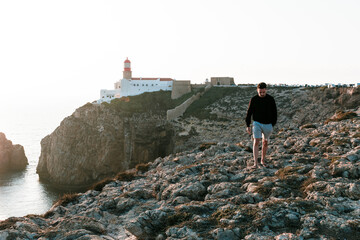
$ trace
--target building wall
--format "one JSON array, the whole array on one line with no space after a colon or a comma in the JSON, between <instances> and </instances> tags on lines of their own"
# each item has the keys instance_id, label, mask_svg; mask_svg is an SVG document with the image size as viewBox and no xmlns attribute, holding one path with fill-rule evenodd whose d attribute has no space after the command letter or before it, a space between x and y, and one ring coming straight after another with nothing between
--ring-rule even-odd
<instances>
[{"instance_id":1,"label":"building wall","mask_svg":"<svg viewBox=\"0 0 360 240\"><path fill-rule=\"evenodd\" d=\"M211 84L214 85L235 85L234 80L234 78L230 77L211 77Z\"/></svg>"},{"instance_id":2,"label":"building wall","mask_svg":"<svg viewBox=\"0 0 360 240\"><path fill-rule=\"evenodd\" d=\"M99 104L103 102L109 102L114 99L116 98L120 98L120 89L116 89L112 90L101 89L100 92L100 99L97 101Z\"/></svg>"},{"instance_id":3,"label":"building wall","mask_svg":"<svg viewBox=\"0 0 360 240\"><path fill-rule=\"evenodd\" d=\"M126 96L133 96L141 94L145 92L153 92L162 90L167 91L171 91L173 86L173 81L161 81L159 77L159 79L149 80L135 80L123 79L115 83L114 84L114 90L110 90L102 89L100 92L100 99L96 103L109 102L116 98L120 98Z\"/></svg>"},{"instance_id":4,"label":"building wall","mask_svg":"<svg viewBox=\"0 0 360 240\"><path fill-rule=\"evenodd\" d=\"M134 80L122 79L121 82L121 97L126 96L132 96L141 94L145 92L151 92L163 90L166 91L171 91L173 86L173 81L161 81L160 79L154 80Z\"/></svg>"},{"instance_id":5,"label":"building wall","mask_svg":"<svg viewBox=\"0 0 360 240\"><path fill-rule=\"evenodd\" d=\"M180 81L173 81L173 84L171 96L172 99L176 99L187 93L191 92L191 87L190 80L184 80Z\"/></svg>"},{"instance_id":6,"label":"building wall","mask_svg":"<svg viewBox=\"0 0 360 240\"><path fill-rule=\"evenodd\" d=\"M121 88L121 80L114 83L114 89L118 89Z\"/></svg>"}]
</instances>

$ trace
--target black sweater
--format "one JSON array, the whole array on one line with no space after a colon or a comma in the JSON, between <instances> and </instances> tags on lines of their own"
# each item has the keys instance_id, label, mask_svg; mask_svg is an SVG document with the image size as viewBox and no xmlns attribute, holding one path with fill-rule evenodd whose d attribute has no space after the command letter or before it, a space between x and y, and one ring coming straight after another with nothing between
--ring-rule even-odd
<instances>
[{"instance_id":1,"label":"black sweater","mask_svg":"<svg viewBox=\"0 0 360 240\"><path fill-rule=\"evenodd\" d=\"M270 122L273 126L276 124L277 120L277 110L275 101L273 97L268 94L266 94L266 96L262 98L257 95L251 98L248 109L245 121L246 121L247 126L249 127L251 122L251 116L253 116L253 120L259 122L263 124L270 124Z\"/></svg>"}]
</instances>

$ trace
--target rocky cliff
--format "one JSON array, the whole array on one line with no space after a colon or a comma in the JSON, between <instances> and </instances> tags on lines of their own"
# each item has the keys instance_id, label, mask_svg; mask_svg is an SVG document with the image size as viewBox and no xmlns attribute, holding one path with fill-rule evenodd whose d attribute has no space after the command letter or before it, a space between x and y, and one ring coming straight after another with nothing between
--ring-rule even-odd
<instances>
[{"instance_id":1,"label":"rocky cliff","mask_svg":"<svg viewBox=\"0 0 360 240\"><path fill-rule=\"evenodd\" d=\"M139 164L135 168L101 181L85 193L65 195L46 214L12 218L0 222L0 239L210 239L347 239L352 240L359 239L360 233L359 211L360 207L360 126L358 92L338 89L329 90L325 89L306 90L294 89L273 90L279 109L279 122L271 138L267 162L269 168L252 169L251 139L246 135L243 117L250 96L254 95L254 90L241 89L218 99L209 100L205 94L198 102L205 101L208 105L199 107L194 111L205 118L191 116L172 122L176 133L175 142L179 151L182 142L189 150L171 154L146 164ZM122 128L125 119L135 121L139 115L122 116L105 106L97 107L86 105L64 121L55 132L44 140L44 146L51 148L52 144L60 148L59 155L66 154L68 150L76 153L79 141L87 141L97 147L98 142L83 133L91 131L111 137L114 133L106 129L117 125L121 136L128 136L134 133ZM70 143L55 144L55 139L61 139ZM80 134L84 134L85 138L76 138ZM73 149L67 149L66 145L73 145ZM111 121L105 120L111 115Z\"/></svg>"},{"instance_id":2,"label":"rocky cliff","mask_svg":"<svg viewBox=\"0 0 360 240\"><path fill-rule=\"evenodd\" d=\"M10 218L0 223L0 239L125 239L129 240L142 239L207 239L229 240L246 239L250 240L265 239L359 239L360 233L360 124L359 111L338 112L326 121L315 122L297 127L279 129L272 136L269 151L268 163L269 167L255 170L248 168L253 164L251 154L246 146L250 145L250 138L243 139L242 145L234 142L206 144L191 150L158 158L153 162L119 174L114 178L102 181L84 194L66 195L44 215L31 215L19 218ZM217 134L221 136L222 132L219 128Z\"/></svg>"},{"instance_id":3,"label":"rocky cliff","mask_svg":"<svg viewBox=\"0 0 360 240\"><path fill-rule=\"evenodd\" d=\"M28 164L28 160L25 154L23 146L19 145L20 144L13 145L11 141L6 138L5 134L0 132L0 172L24 170Z\"/></svg>"},{"instance_id":4,"label":"rocky cliff","mask_svg":"<svg viewBox=\"0 0 360 240\"><path fill-rule=\"evenodd\" d=\"M58 128L51 134L45 137L41 142L41 154L37 168L37 172L42 180L50 181L52 183L64 186L79 186L91 184L106 177L113 176L119 172L133 167L137 164L153 160L158 157L167 155L171 153L173 149L172 140L173 131L171 125L167 124L165 114L151 111L143 112L130 112L125 110L121 111L112 105L106 104L99 105L87 104L78 109L70 116L63 120Z\"/></svg>"},{"instance_id":5,"label":"rocky cliff","mask_svg":"<svg viewBox=\"0 0 360 240\"><path fill-rule=\"evenodd\" d=\"M152 161L157 157L187 150L206 142L242 142L249 137L245 132L245 124L244 119L249 100L256 92L256 88L221 88L213 87L207 92L186 111L184 117L173 121L166 121L166 110L174 107L170 98L165 92L145 94L134 98L128 98L114 104L108 104L96 105L88 104L76 110L74 114L64 120L54 132L42 140L41 144L42 148L37 170L40 178L64 186L70 185L75 186L87 185L106 177L113 176L118 172L131 168L137 164ZM283 128L295 128L309 122L324 121L337 111L356 107L360 101L360 89L338 89L316 88L312 89L290 88L270 88L269 93L275 97L278 106L279 118L276 130Z\"/></svg>"}]
</instances>

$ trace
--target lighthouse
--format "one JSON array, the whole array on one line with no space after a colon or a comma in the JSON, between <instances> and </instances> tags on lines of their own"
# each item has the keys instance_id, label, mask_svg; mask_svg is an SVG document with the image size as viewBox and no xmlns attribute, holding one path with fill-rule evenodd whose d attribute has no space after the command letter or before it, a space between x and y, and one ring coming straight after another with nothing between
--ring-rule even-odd
<instances>
[{"instance_id":1,"label":"lighthouse","mask_svg":"<svg viewBox=\"0 0 360 240\"><path fill-rule=\"evenodd\" d=\"M124 65L123 78L126 79L130 80L132 78L131 63L129 59L128 61L128 57L124 62Z\"/></svg>"},{"instance_id":2,"label":"lighthouse","mask_svg":"<svg viewBox=\"0 0 360 240\"><path fill-rule=\"evenodd\" d=\"M114 83L114 89L112 90L102 89L100 92L100 98L97 103L107 102L111 102L112 99L119 98L129 96L133 96L141 94L145 92L166 91L172 91L174 79L170 78L145 78L141 77L139 78L135 77L135 78L132 77L131 64L130 60L127 57L124 63L123 78Z\"/></svg>"}]
</instances>

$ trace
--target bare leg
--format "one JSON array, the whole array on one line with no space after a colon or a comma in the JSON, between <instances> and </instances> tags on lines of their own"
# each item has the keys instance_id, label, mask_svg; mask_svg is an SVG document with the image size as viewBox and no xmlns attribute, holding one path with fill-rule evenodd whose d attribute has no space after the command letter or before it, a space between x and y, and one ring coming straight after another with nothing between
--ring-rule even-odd
<instances>
[{"instance_id":1,"label":"bare leg","mask_svg":"<svg viewBox=\"0 0 360 240\"><path fill-rule=\"evenodd\" d=\"M265 164L265 160L268 147L268 140L263 139L262 146L262 150L261 163L264 164Z\"/></svg>"},{"instance_id":2,"label":"bare leg","mask_svg":"<svg viewBox=\"0 0 360 240\"><path fill-rule=\"evenodd\" d=\"M253 167L257 167L258 165L258 155L259 147L260 139L258 138L254 138L253 147L253 151L254 163Z\"/></svg>"}]
</instances>

